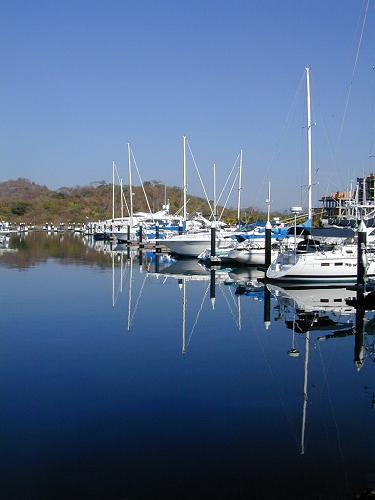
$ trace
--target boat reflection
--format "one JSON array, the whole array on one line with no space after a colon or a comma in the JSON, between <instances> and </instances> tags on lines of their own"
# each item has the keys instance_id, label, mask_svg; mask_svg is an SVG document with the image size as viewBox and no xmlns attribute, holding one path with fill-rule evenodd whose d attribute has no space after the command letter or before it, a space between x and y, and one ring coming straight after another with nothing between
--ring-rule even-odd
<instances>
[{"instance_id":1,"label":"boat reflection","mask_svg":"<svg viewBox=\"0 0 375 500\"><path fill-rule=\"evenodd\" d=\"M259 286L264 286L257 280L264 278L264 272L254 267L246 266L248 267L237 267L233 268L229 271L229 275L231 279L237 283L248 284L253 284Z\"/></svg>"},{"instance_id":2,"label":"boat reflection","mask_svg":"<svg viewBox=\"0 0 375 500\"><path fill-rule=\"evenodd\" d=\"M267 287L277 300L277 305L275 309L275 320L284 320L287 327L296 333L304 333L313 331L322 332L331 332L317 337L316 341L321 341L344 338L350 336L355 336L355 353L354 358L357 369L362 367L364 360L365 350L370 354L373 350L375 329L375 307L374 292L365 294L359 290L343 288L291 288L287 289L268 284ZM366 343L368 347L364 348Z\"/></svg>"},{"instance_id":3,"label":"boat reflection","mask_svg":"<svg viewBox=\"0 0 375 500\"><path fill-rule=\"evenodd\" d=\"M296 358L300 357L300 352L296 347L295 337L299 334L304 337L304 368L302 414L300 448L301 454L305 454L305 436L307 419L309 360L311 339L310 334L316 332L324 333L315 338L314 348L318 348L322 361L322 354L319 347L322 341L345 338L350 336L354 336L354 364L357 371L361 370L367 357L375 362L375 348L374 329L375 323L373 307L375 303L373 292L366 294L361 290L342 288L282 288L278 286L267 284L267 288L277 300L275 320L284 320L287 328L292 331L292 345L288 352L289 357ZM374 403L374 395L371 402Z\"/></svg>"},{"instance_id":4,"label":"boat reflection","mask_svg":"<svg viewBox=\"0 0 375 500\"><path fill-rule=\"evenodd\" d=\"M292 288L286 289L275 285L267 284L267 288L274 296L277 300L277 319L284 319L285 323L288 328L295 328L302 333L308 330L318 330L346 328L354 323L356 309L349 302L356 298L356 291L345 289L347 288Z\"/></svg>"},{"instance_id":5,"label":"boat reflection","mask_svg":"<svg viewBox=\"0 0 375 500\"><path fill-rule=\"evenodd\" d=\"M193 333L197 325L199 317L203 310L206 298L210 300L212 310L215 310L216 297L218 293L224 298L225 306L232 316L238 330L242 330L241 307L241 296L246 296L249 300L262 301L265 293L265 309L264 318L266 329L270 327L270 307L271 297L269 292L258 279L264 277L264 273L256 269L246 268L247 269L231 268L209 267L202 264L196 259L175 259L164 253L144 252L131 249L126 245L113 245L109 242L98 241L93 245L98 251L111 256L112 260L112 303L114 307L119 296L122 292L126 281L128 286L128 330L130 332L136 310L136 306L139 302L147 279L156 279L163 285L166 281L175 280L180 291L182 311L182 353L186 353ZM186 285L190 282L207 282L190 334L187 334L187 318L188 290ZM139 262L139 271L144 273L143 282L138 285L140 291L133 310L133 267ZM118 280L116 268L120 267L120 277Z\"/></svg>"},{"instance_id":6,"label":"boat reflection","mask_svg":"<svg viewBox=\"0 0 375 500\"><path fill-rule=\"evenodd\" d=\"M182 317L182 346L181 350L182 354L186 354L203 309L208 292L212 308L214 311L216 299L216 292L217 284L221 291L230 311L239 330L241 330L241 313L240 298L238 297L236 306L237 310L237 317L234 313L228 295L222 287L223 284L232 284L232 280L230 279L228 269L222 269L208 268L201 264L195 259L181 259L173 262L161 271L148 274L156 278L163 277L164 281L168 279L173 279L177 280L181 295ZM193 324L189 333L187 330L187 306L188 302L187 297L188 296L187 285L191 281L195 282L200 281L209 282L205 290Z\"/></svg>"},{"instance_id":7,"label":"boat reflection","mask_svg":"<svg viewBox=\"0 0 375 500\"><path fill-rule=\"evenodd\" d=\"M10 236L8 235L1 235L0 238L0 255L17 252L17 248L14 248L10 247Z\"/></svg>"}]
</instances>

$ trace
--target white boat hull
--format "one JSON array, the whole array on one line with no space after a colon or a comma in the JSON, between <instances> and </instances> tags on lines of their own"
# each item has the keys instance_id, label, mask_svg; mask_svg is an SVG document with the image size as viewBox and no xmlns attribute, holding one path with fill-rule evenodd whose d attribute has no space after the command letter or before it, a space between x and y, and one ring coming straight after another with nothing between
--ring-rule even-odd
<instances>
[{"instance_id":1,"label":"white boat hull","mask_svg":"<svg viewBox=\"0 0 375 500\"><path fill-rule=\"evenodd\" d=\"M210 248L211 243L209 238L199 239L195 239L183 238L176 237L170 239L160 240L160 242L169 249L171 253L185 257L197 257L208 248ZM216 249L224 248L228 248L228 240L222 239L216 239Z\"/></svg>"},{"instance_id":2,"label":"white boat hull","mask_svg":"<svg viewBox=\"0 0 375 500\"><path fill-rule=\"evenodd\" d=\"M347 283L356 282L357 278L357 258L356 249L344 250L300 254L296 254L289 252L285 254L281 254L272 263L266 273L266 277L270 280L284 282L307 283ZM371 260L367 265L367 276L375 276L375 261Z\"/></svg>"},{"instance_id":3,"label":"white boat hull","mask_svg":"<svg viewBox=\"0 0 375 500\"><path fill-rule=\"evenodd\" d=\"M265 249L259 248L244 248L242 249L235 249L231 250L228 254L228 258L235 261L240 264L245 265L249 265L257 266L265 264ZM273 250L271 253L271 260L276 259L278 252Z\"/></svg>"}]
</instances>

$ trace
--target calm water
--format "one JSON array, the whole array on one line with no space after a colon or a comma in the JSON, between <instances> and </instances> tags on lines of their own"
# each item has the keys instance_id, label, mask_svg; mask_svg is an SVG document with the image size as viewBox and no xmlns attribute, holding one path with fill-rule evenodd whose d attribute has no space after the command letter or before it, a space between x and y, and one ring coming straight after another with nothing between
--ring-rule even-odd
<instances>
[{"instance_id":1,"label":"calm water","mask_svg":"<svg viewBox=\"0 0 375 500\"><path fill-rule=\"evenodd\" d=\"M325 292L271 290L269 323L263 286L256 282L250 271L216 272L215 301L211 300L210 273L191 261L176 262L162 258L157 263L152 255L138 256L96 248L75 235L53 236L31 234L10 239L9 247L18 251L4 251L0 256L2 282L0 328L0 443L1 463L0 498L7 499L199 499L324 499L355 498L375 486L375 413L373 406L375 383L373 313L365 313L365 336L353 336L354 309L342 305L348 292L344 289L325 299ZM326 300L332 300L338 308L328 308ZM354 360L363 365L358 372Z\"/></svg>"}]
</instances>

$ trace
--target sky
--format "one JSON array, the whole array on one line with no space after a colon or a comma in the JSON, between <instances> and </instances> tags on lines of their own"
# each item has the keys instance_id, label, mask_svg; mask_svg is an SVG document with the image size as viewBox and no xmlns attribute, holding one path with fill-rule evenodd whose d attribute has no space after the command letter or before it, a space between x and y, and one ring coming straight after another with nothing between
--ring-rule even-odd
<instances>
[{"instance_id":1,"label":"sky","mask_svg":"<svg viewBox=\"0 0 375 500\"><path fill-rule=\"evenodd\" d=\"M116 161L121 176L128 182L126 144L130 141L143 180L155 180L172 185L182 185L182 136L186 135L205 184L208 195L212 199L212 166L215 161L218 192L223 185L241 148L244 154L242 205L264 208L268 185L271 181L272 207L279 209L306 203L307 166L305 66L311 67L311 94L313 122L313 198L315 207L323 194L345 189L359 176L375 171L374 145L375 47L375 0L262 0L120 1L114 0L0 1L0 181L21 177L55 188L86 184L100 180L111 181L112 160ZM188 154L188 190L194 194L203 194L192 160ZM367 2L369 6L357 63L353 73ZM234 191L228 203L235 206L237 196Z\"/></svg>"}]
</instances>

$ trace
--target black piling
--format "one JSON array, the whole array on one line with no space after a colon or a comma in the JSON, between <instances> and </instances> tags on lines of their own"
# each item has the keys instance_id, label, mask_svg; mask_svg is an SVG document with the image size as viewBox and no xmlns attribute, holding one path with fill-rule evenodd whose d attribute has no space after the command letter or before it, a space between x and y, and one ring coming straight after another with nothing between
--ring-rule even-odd
<instances>
[{"instance_id":1,"label":"black piling","mask_svg":"<svg viewBox=\"0 0 375 500\"><path fill-rule=\"evenodd\" d=\"M356 305L355 333L354 359L354 362L358 372L362 367L364 362L364 322L365 311L364 298L364 294L362 290L357 290Z\"/></svg>"},{"instance_id":2,"label":"black piling","mask_svg":"<svg viewBox=\"0 0 375 500\"><path fill-rule=\"evenodd\" d=\"M271 264L271 225L269 221L266 223L265 236L265 268L268 269L268 268Z\"/></svg>"},{"instance_id":3,"label":"black piling","mask_svg":"<svg viewBox=\"0 0 375 500\"><path fill-rule=\"evenodd\" d=\"M211 259L216 257L216 229L215 225L212 225L211 230Z\"/></svg>"},{"instance_id":4,"label":"black piling","mask_svg":"<svg viewBox=\"0 0 375 500\"><path fill-rule=\"evenodd\" d=\"M144 248L143 239L143 228L142 223L140 223L139 228L139 249Z\"/></svg>"},{"instance_id":5,"label":"black piling","mask_svg":"<svg viewBox=\"0 0 375 500\"><path fill-rule=\"evenodd\" d=\"M357 286L364 288L366 279L366 253L367 235L366 228L365 224L363 220L361 220L358 230L357 237Z\"/></svg>"},{"instance_id":6,"label":"black piling","mask_svg":"<svg viewBox=\"0 0 375 500\"><path fill-rule=\"evenodd\" d=\"M264 287L264 321L265 329L268 330L271 324L270 317L271 294L269 290L265 284Z\"/></svg>"},{"instance_id":7,"label":"black piling","mask_svg":"<svg viewBox=\"0 0 375 500\"><path fill-rule=\"evenodd\" d=\"M181 235L183 234L183 227L179 222L178 229L178 234Z\"/></svg>"},{"instance_id":8,"label":"black piling","mask_svg":"<svg viewBox=\"0 0 375 500\"><path fill-rule=\"evenodd\" d=\"M156 241L155 244L155 252L157 253L161 253L162 248L160 242L159 243L160 235L160 227L158 222L156 222L155 229L155 237Z\"/></svg>"},{"instance_id":9,"label":"black piling","mask_svg":"<svg viewBox=\"0 0 375 500\"><path fill-rule=\"evenodd\" d=\"M213 309L214 307L214 306L216 298L216 278L215 274L216 272L214 268L211 268L210 273L210 297Z\"/></svg>"},{"instance_id":10,"label":"black piling","mask_svg":"<svg viewBox=\"0 0 375 500\"><path fill-rule=\"evenodd\" d=\"M159 272L160 264L159 260L160 262L160 254L155 254L155 273L158 274Z\"/></svg>"},{"instance_id":11,"label":"black piling","mask_svg":"<svg viewBox=\"0 0 375 500\"><path fill-rule=\"evenodd\" d=\"M130 228L131 230L129 223L127 226L127 244L130 244L131 237L130 236L131 233Z\"/></svg>"}]
</instances>

